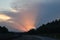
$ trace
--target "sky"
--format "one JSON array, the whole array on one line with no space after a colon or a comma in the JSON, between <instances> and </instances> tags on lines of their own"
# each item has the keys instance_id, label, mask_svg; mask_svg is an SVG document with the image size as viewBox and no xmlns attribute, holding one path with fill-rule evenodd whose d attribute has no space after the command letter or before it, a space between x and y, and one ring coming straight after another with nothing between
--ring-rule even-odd
<instances>
[{"instance_id":1,"label":"sky","mask_svg":"<svg viewBox=\"0 0 60 40\"><path fill-rule=\"evenodd\" d=\"M0 0L0 9L9 9L11 5L12 0Z\"/></svg>"},{"instance_id":2,"label":"sky","mask_svg":"<svg viewBox=\"0 0 60 40\"><path fill-rule=\"evenodd\" d=\"M43 24L45 24L54 20L59 19L60 19L60 1L58 0L0 0L0 24L1 26L5 26L10 30L8 31L22 32L29 31L31 29L35 29Z\"/></svg>"}]
</instances>

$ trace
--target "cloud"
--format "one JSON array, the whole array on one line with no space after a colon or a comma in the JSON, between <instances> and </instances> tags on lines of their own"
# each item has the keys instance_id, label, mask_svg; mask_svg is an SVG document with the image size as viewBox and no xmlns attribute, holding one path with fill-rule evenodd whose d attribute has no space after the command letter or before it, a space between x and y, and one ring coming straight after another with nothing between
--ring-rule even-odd
<instances>
[{"instance_id":1,"label":"cloud","mask_svg":"<svg viewBox=\"0 0 60 40\"><path fill-rule=\"evenodd\" d=\"M4 26L3 25L9 26L8 25L10 26L9 23L6 22L12 19L9 15L8 17L8 15L10 12L6 11L0 11L0 25ZM8 13L8 14L7 14L7 13Z\"/></svg>"},{"instance_id":2,"label":"cloud","mask_svg":"<svg viewBox=\"0 0 60 40\"><path fill-rule=\"evenodd\" d=\"M39 25L36 26L43 24L45 24L54 20L59 19L60 19L60 15L59 17L60 13L60 2L59 4L60 0L59 2L47 3L44 4L44 3L41 5L39 6L42 6L41 9L39 7L39 10L42 10L38 12L40 13L41 18L39 19L38 17L37 21L38 20L37 24Z\"/></svg>"},{"instance_id":3,"label":"cloud","mask_svg":"<svg viewBox=\"0 0 60 40\"><path fill-rule=\"evenodd\" d=\"M21 18L22 15L20 15L20 13L16 13L11 11L2 11L0 12L0 25L2 25L2 26L4 25L9 27L7 27L10 31L15 31L16 30L16 31L19 30L19 31L26 31L32 28L34 28L33 24L34 24L32 20L30 20L31 18L30 19L26 19L29 18L30 16L26 18L25 16L25 19L24 18ZM12 27L14 30L11 30ZM16 29L18 29L16 30ZM32 22L32 23L31 22ZM27 27L28 26L28 27ZM33 26L33 27L32 26Z\"/></svg>"},{"instance_id":4,"label":"cloud","mask_svg":"<svg viewBox=\"0 0 60 40\"><path fill-rule=\"evenodd\" d=\"M0 14L0 23L2 21L6 21L12 18L10 18L10 17L3 14Z\"/></svg>"},{"instance_id":5,"label":"cloud","mask_svg":"<svg viewBox=\"0 0 60 40\"><path fill-rule=\"evenodd\" d=\"M23 24L23 28L24 26L27 31L28 31L33 28L35 28L35 24L37 15L37 9L36 4L40 1L38 0L16 0L16 2L13 2L12 9L19 11L18 12L19 15L20 13L20 18L21 16L19 23L21 23L22 26Z\"/></svg>"},{"instance_id":6,"label":"cloud","mask_svg":"<svg viewBox=\"0 0 60 40\"><path fill-rule=\"evenodd\" d=\"M42 24L53 21L54 20L58 18L60 18L60 3L52 2L54 3L48 3L50 2L44 3L43 1L43 3L39 0L31 0L27 1L29 0L22 1L24 0L19 0L17 1L12 4L12 8L10 10L6 11L0 11L0 25L4 25L9 27L6 27L11 31L27 31L31 29L32 28L38 27ZM38 3L37 4L37 2L38 2ZM41 3L40 4L40 2L41 2Z\"/></svg>"},{"instance_id":7,"label":"cloud","mask_svg":"<svg viewBox=\"0 0 60 40\"><path fill-rule=\"evenodd\" d=\"M15 14L15 12L7 11L1 11L0 14L0 25L4 26L2 25L9 26L7 27L10 31L15 31L20 30L21 31L26 29L23 27L22 26L19 21L20 21L21 18L20 17L19 18L20 14ZM12 27L12 30L11 29Z\"/></svg>"},{"instance_id":8,"label":"cloud","mask_svg":"<svg viewBox=\"0 0 60 40\"><path fill-rule=\"evenodd\" d=\"M18 10L25 8L29 8L32 7L37 4L40 3L41 0L14 0L14 2L12 4L12 8Z\"/></svg>"}]
</instances>

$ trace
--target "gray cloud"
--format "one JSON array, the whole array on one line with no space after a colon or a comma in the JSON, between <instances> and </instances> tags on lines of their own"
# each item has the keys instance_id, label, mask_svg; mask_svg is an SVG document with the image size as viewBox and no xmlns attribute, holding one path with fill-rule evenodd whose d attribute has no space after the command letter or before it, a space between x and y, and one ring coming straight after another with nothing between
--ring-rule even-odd
<instances>
[{"instance_id":1,"label":"gray cloud","mask_svg":"<svg viewBox=\"0 0 60 40\"><path fill-rule=\"evenodd\" d=\"M39 3L39 4L32 6L38 9L38 11L36 15L38 15L38 16L36 16L36 19L35 20L36 20L35 25L37 27L48 22L50 22L56 19L60 19L60 3L58 2L49 3L48 1L47 3ZM11 17L12 19L10 19L6 21L2 21L2 22L0 22L0 25L4 25L9 27L7 27L10 31L18 31L19 28L19 31L20 31L23 29L25 30L25 27L24 27L25 25L22 24L22 23L20 23L22 19L21 17L22 17L21 13L15 13L10 11L1 11L0 14L2 13L3 14L8 16ZM11 21L13 21L13 23L10 23ZM17 3L17 4L20 4L20 3ZM7 22L7 21L10 21L10 22ZM21 28L23 28L21 29ZM15 7L15 6L14 7ZM24 14L25 15L25 14ZM34 14L35 15L35 14ZM22 27L23 26L23 27Z\"/></svg>"}]
</instances>

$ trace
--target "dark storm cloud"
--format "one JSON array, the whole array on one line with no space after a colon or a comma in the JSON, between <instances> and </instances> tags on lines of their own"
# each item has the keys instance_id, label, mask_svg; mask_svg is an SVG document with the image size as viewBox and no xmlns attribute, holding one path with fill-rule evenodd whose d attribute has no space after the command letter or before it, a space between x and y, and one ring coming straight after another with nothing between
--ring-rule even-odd
<instances>
[{"instance_id":1,"label":"dark storm cloud","mask_svg":"<svg viewBox=\"0 0 60 40\"><path fill-rule=\"evenodd\" d=\"M45 24L54 20L59 19L60 19L60 1L58 2L56 2L43 4L39 5L41 6L41 11L38 12L42 15L39 15L42 17L36 20L38 20L37 24L39 25L42 24L46 23ZM58 1L59 0L57 0L57 1ZM40 10L40 9L39 8L39 10Z\"/></svg>"}]
</instances>

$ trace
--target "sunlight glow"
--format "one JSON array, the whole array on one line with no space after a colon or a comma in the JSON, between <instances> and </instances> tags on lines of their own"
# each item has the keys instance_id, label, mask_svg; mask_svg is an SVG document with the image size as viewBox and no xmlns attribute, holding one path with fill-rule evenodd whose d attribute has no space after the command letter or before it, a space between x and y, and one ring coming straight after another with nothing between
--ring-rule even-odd
<instances>
[{"instance_id":1,"label":"sunlight glow","mask_svg":"<svg viewBox=\"0 0 60 40\"><path fill-rule=\"evenodd\" d=\"M25 29L26 29L26 32L32 29L33 29L37 28L35 27L36 17L36 12L37 12L35 8L35 10L30 8L31 9L27 8L22 9L20 10L20 14L22 19L20 19L22 24L23 24Z\"/></svg>"},{"instance_id":2,"label":"sunlight glow","mask_svg":"<svg viewBox=\"0 0 60 40\"><path fill-rule=\"evenodd\" d=\"M0 14L0 23L2 21L6 21L10 19L12 19L8 16L3 14Z\"/></svg>"},{"instance_id":3,"label":"sunlight glow","mask_svg":"<svg viewBox=\"0 0 60 40\"><path fill-rule=\"evenodd\" d=\"M20 16L20 20L19 23L15 25L18 25L19 24L21 28L19 29L19 27L17 28L19 30L21 29L26 32L32 29L35 29L37 27L35 25L36 23L37 16L38 14L37 14L37 8L35 7L35 3L40 2L36 0L16 0L15 2L13 2L12 7L13 10L12 11L16 12L16 11L19 11L17 13L19 13ZM21 25L23 25L22 27ZM20 23L20 24L19 23Z\"/></svg>"}]
</instances>

